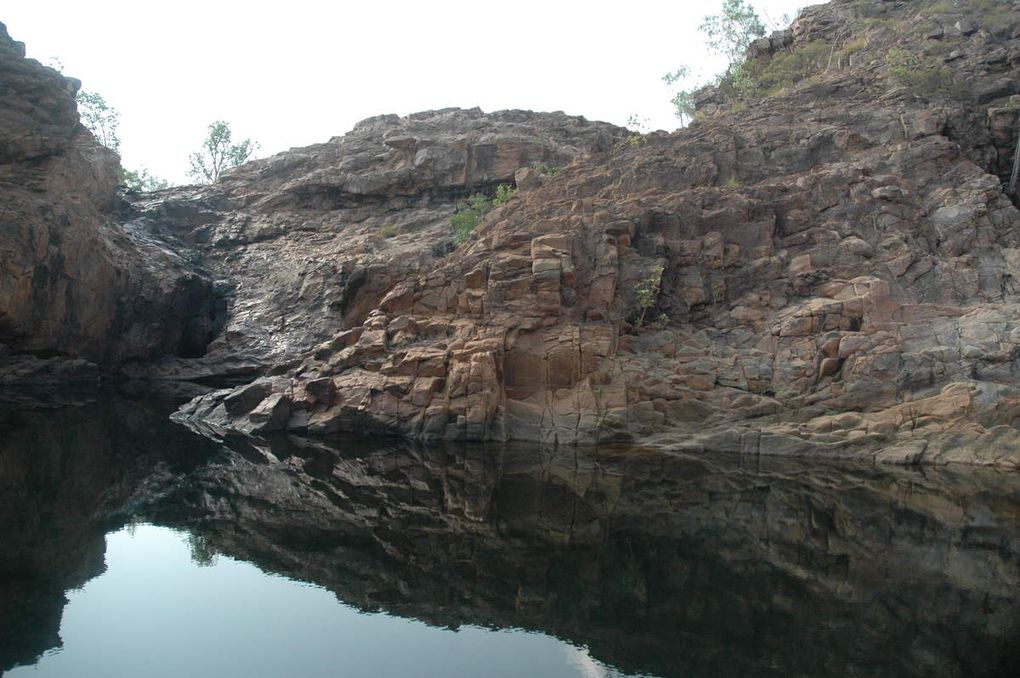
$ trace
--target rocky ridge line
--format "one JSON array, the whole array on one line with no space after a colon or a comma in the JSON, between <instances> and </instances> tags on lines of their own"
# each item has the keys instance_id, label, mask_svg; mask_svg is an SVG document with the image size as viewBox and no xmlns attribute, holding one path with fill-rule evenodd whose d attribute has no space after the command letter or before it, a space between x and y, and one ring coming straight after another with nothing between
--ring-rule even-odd
<instances>
[{"instance_id":1,"label":"rocky ridge line","mask_svg":"<svg viewBox=\"0 0 1020 678\"><path fill-rule=\"evenodd\" d=\"M860 0L808 8L788 32L755 47L752 64L764 76L791 56L826 52L824 65L805 66L772 97L737 101L723 90L702 98L700 116L688 129L615 146L610 153L574 163L555 178L541 180L525 168L517 175L518 197L490 215L476 237L426 270L395 283L359 325L345 329L279 374L194 401L180 413L182 420L258 434L288 429L323 434L371 427L419 438L525 440L561 443L643 440L678 449L853 457L900 463L961 461L1016 466L1018 393L1014 378L1020 346L1016 281L1020 273L1020 213L1003 193L1000 176L1016 133L1016 100L1009 97L1020 89L1020 13L987 10L976 0L947 13L929 3L879 3ZM892 50L915 49L923 66L966 85L961 91L928 91L896 69ZM635 288L664 267L652 323L638 328Z\"/></svg>"}]
</instances>

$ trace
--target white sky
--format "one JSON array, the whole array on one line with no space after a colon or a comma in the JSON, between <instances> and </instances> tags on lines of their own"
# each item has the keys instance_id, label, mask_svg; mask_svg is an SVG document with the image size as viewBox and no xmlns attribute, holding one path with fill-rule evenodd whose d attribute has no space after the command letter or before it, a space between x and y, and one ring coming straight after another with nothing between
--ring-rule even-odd
<instances>
[{"instance_id":1,"label":"white sky","mask_svg":"<svg viewBox=\"0 0 1020 678\"><path fill-rule=\"evenodd\" d=\"M143 166L174 183L186 183L187 155L201 146L208 124L217 119L229 121L235 140L251 137L261 144L260 156L341 136L362 118L384 113L404 114L433 108L478 106L487 111L510 108L565 112L624 125L632 113L649 120L649 128L675 129L676 123L662 75L682 64L714 74L723 64L709 58L697 28L704 15L717 12L722 0L700 2L640 0L624 2L558 2L554 0L511 0L499 3L461 1L291 0L276 3L179 0L173 2L12 0L0 12L12 38L26 43L28 55L45 63L58 57L66 75L82 79L84 89L100 93L120 114L123 164L132 170ZM756 0L758 12L775 20L811 2L806 0Z\"/></svg>"}]
</instances>

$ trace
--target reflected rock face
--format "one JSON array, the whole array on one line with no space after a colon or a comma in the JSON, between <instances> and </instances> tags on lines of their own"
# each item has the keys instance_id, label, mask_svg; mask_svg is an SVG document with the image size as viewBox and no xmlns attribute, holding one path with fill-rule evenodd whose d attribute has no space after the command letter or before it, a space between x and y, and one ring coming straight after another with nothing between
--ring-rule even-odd
<instances>
[{"instance_id":1,"label":"reflected rock face","mask_svg":"<svg viewBox=\"0 0 1020 678\"><path fill-rule=\"evenodd\" d=\"M141 403L119 398L96 400L93 392L92 401L78 400L78 405L52 409L23 398L16 402L17 411L0 406L0 653L0 673L16 665L32 662L43 651L60 645L59 629L66 589L77 588L104 571L104 534L115 522L145 479L168 478L197 464L216 451L214 446L201 438L181 435L179 429L166 420L174 402ZM68 393L61 404L75 399Z\"/></svg>"},{"instance_id":2,"label":"reflected rock face","mask_svg":"<svg viewBox=\"0 0 1020 678\"><path fill-rule=\"evenodd\" d=\"M589 647L594 657L625 670L666 675L994 675L1003 665L1016 666L1012 640L1019 629L1020 477L993 472L878 470L868 467L816 466L809 476L794 462L741 465L729 459L680 458L628 449L587 452L542 449L534 446L417 448L404 445L353 454L293 439L259 448L239 445L231 465L205 465L147 509L149 518L198 530L210 548L331 589L344 602L453 627L463 624L537 629Z\"/></svg>"},{"instance_id":3,"label":"reflected rock face","mask_svg":"<svg viewBox=\"0 0 1020 678\"><path fill-rule=\"evenodd\" d=\"M418 446L351 439L317 442L294 438L262 442L240 439L216 445L164 421L172 405L149 409L119 399L51 412L30 412L1 418L0 495L2 668L25 662L57 643L63 592L102 572L103 532L134 519L190 529L205 556L223 552L266 570L327 587L344 603L454 628L465 624L538 630L588 647L594 657L622 670L660 675L853 676L999 675L1018 666L1015 637L1020 628L1020 476L982 469L922 470L815 464L809 474L795 461L671 456L634 448L570 450L523 446Z\"/></svg>"}]
</instances>

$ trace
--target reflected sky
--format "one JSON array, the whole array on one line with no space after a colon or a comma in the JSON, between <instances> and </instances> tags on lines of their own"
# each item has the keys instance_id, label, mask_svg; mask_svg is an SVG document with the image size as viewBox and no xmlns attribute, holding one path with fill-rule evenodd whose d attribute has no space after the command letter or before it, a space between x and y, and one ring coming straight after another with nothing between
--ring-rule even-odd
<instances>
[{"instance_id":1,"label":"reflected sky","mask_svg":"<svg viewBox=\"0 0 1020 678\"><path fill-rule=\"evenodd\" d=\"M117 678L121 676L606 676L615 671L674 677L996 678L1020 674L1020 475L970 468L891 468L763 458L667 454L633 448L592 450L521 445L416 445L395 441L277 439L213 441L168 421L173 403L110 395L74 407L0 410L0 672L17 675Z\"/></svg>"},{"instance_id":2,"label":"reflected sky","mask_svg":"<svg viewBox=\"0 0 1020 678\"><path fill-rule=\"evenodd\" d=\"M63 647L46 653L36 665L10 670L6 676L99 678L209 676L279 677L398 676L446 677L467 676L572 676L597 677L622 676L591 658L586 651L546 635L512 630L495 631L466 625L455 631L380 613L366 614L341 603L326 589L264 573L251 564L220 555L196 562L188 533L151 525L135 525L107 535L106 572L69 594L60 629Z\"/></svg>"}]
</instances>

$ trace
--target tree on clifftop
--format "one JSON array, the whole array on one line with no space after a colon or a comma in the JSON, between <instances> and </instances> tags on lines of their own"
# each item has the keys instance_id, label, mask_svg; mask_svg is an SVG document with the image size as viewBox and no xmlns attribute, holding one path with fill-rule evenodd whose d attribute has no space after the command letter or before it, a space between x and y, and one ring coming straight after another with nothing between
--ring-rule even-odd
<instances>
[{"instance_id":1,"label":"tree on clifftop","mask_svg":"<svg viewBox=\"0 0 1020 678\"><path fill-rule=\"evenodd\" d=\"M727 58L729 62L729 70L742 63L748 48L753 41L765 35L765 26L751 4L745 0L725 0L719 14L706 16L698 30L706 35L709 48Z\"/></svg>"},{"instance_id":2,"label":"tree on clifftop","mask_svg":"<svg viewBox=\"0 0 1020 678\"><path fill-rule=\"evenodd\" d=\"M237 166L247 161L257 148L258 144L249 139L236 144L232 143L231 132L228 124L224 121L216 121L208 126L208 135L202 145L201 151L191 154L189 158L191 168L188 173L195 180L206 183L214 182L224 170Z\"/></svg>"},{"instance_id":3,"label":"tree on clifftop","mask_svg":"<svg viewBox=\"0 0 1020 678\"><path fill-rule=\"evenodd\" d=\"M719 13L705 17L698 30L705 35L710 50L727 58L728 64L725 72L717 76L716 83L727 82L738 91L745 87L747 76L742 69L747 49L753 41L764 36L766 31L764 24L752 5L746 0L724 0ZM676 90L672 102L682 126L692 119L695 111L694 93L700 85ZM663 76L663 81L669 86L679 85L690 80L691 72L688 67L682 66L675 71Z\"/></svg>"},{"instance_id":4,"label":"tree on clifftop","mask_svg":"<svg viewBox=\"0 0 1020 678\"><path fill-rule=\"evenodd\" d=\"M80 90L75 96L80 120L83 125L90 130L100 144L115 152L119 152L120 140L117 131L119 124L119 112L107 104L104 98L97 93Z\"/></svg>"}]
</instances>

